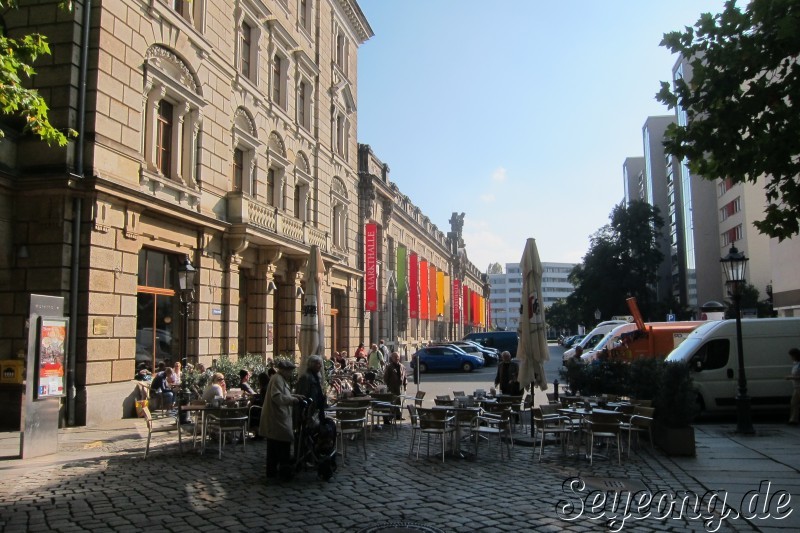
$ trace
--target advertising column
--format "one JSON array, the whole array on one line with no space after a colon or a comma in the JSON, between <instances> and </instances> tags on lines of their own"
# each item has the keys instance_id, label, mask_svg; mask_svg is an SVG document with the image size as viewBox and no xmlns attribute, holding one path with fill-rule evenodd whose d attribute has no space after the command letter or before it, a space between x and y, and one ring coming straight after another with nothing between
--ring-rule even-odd
<instances>
[{"instance_id":1,"label":"advertising column","mask_svg":"<svg viewBox=\"0 0 800 533\"><path fill-rule=\"evenodd\" d=\"M68 357L73 355L66 352L69 319L63 316L64 301L62 297L31 295L29 314L27 365L25 397L23 402L25 407L20 446L22 459L58 453L58 424L61 399L65 394L65 372Z\"/></svg>"}]
</instances>

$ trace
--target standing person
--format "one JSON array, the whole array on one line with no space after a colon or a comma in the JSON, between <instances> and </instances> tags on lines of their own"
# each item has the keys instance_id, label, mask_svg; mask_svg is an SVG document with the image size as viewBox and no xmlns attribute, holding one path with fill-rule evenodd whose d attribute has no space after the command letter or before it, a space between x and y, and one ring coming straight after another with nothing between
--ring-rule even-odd
<instances>
[{"instance_id":1,"label":"standing person","mask_svg":"<svg viewBox=\"0 0 800 533\"><path fill-rule=\"evenodd\" d=\"M377 344L373 343L370 348L370 352L368 356L368 368L373 371L377 372L382 371L385 365L385 360L382 352L378 348Z\"/></svg>"},{"instance_id":2,"label":"standing person","mask_svg":"<svg viewBox=\"0 0 800 533\"><path fill-rule=\"evenodd\" d=\"M322 390L322 382L321 371L323 363L322 358L318 355L310 355L307 361L305 374L299 377L295 390L296 393L312 401L313 405L317 408L320 421L324 420L324 412L326 405L326 398Z\"/></svg>"},{"instance_id":3,"label":"standing person","mask_svg":"<svg viewBox=\"0 0 800 533\"><path fill-rule=\"evenodd\" d=\"M800 421L800 349L796 348L791 348L788 353L793 361L790 375L785 378L793 381L793 393L790 404L790 418L788 423L791 425L797 425Z\"/></svg>"},{"instance_id":4,"label":"standing person","mask_svg":"<svg viewBox=\"0 0 800 533\"><path fill-rule=\"evenodd\" d=\"M400 362L400 357L398 352L392 352L389 359L389 363L385 368L383 376L384 383L386 384L388 392L397 395L403 394L407 387L407 379L405 367Z\"/></svg>"},{"instance_id":5,"label":"standing person","mask_svg":"<svg viewBox=\"0 0 800 533\"><path fill-rule=\"evenodd\" d=\"M381 352L382 356L383 354L384 361L389 361L390 356L390 352L388 347L386 345L384 339L380 339L378 348Z\"/></svg>"},{"instance_id":6,"label":"standing person","mask_svg":"<svg viewBox=\"0 0 800 533\"><path fill-rule=\"evenodd\" d=\"M501 354L501 361L498 365L497 372L494 382L495 386L499 386L501 393L508 395L519 395L518 370L517 364L511 361L511 355L509 351L503 351Z\"/></svg>"},{"instance_id":7,"label":"standing person","mask_svg":"<svg viewBox=\"0 0 800 533\"><path fill-rule=\"evenodd\" d=\"M400 396L407 388L407 379L405 367L400 362L400 357L398 352L392 352L383 374L383 379L389 393ZM398 408L394 416L399 419L401 415Z\"/></svg>"},{"instance_id":8,"label":"standing person","mask_svg":"<svg viewBox=\"0 0 800 533\"><path fill-rule=\"evenodd\" d=\"M296 365L288 359L282 359L274 363L278 373L270 378L259 426L259 434L267 438L266 478L275 479L281 471L285 474L291 473L291 445L294 439L292 416L292 406L301 400L301 395L291 393L288 382Z\"/></svg>"},{"instance_id":9,"label":"standing person","mask_svg":"<svg viewBox=\"0 0 800 533\"><path fill-rule=\"evenodd\" d=\"M367 359L367 353L363 343L364 342L360 343L354 354L357 363L359 362L366 361Z\"/></svg>"}]
</instances>

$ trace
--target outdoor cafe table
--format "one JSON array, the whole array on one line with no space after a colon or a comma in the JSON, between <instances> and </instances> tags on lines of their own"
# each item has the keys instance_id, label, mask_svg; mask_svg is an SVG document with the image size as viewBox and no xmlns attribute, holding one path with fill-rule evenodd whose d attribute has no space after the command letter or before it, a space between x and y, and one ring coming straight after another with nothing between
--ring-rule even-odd
<instances>
[{"instance_id":1,"label":"outdoor cafe table","mask_svg":"<svg viewBox=\"0 0 800 533\"><path fill-rule=\"evenodd\" d=\"M577 418L581 421L580 425L583 426L583 420L585 417L594 413L615 415L620 416L622 413L612 410L597 408L595 408L588 410L582 407L577 408L563 408L557 409L558 413L568 416L571 420ZM579 435L576 453L579 453L580 449L580 437Z\"/></svg>"},{"instance_id":2,"label":"outdoor cafe table","mask_svg":"<svg viewBox=\"0 0 800 533\"><path fill-rule=\"evenodd\" d=\"M454 455L460 458L467 458L467 456L461 451L462 425L459 420L459 413L471 413L472 415L471 420L478 416L481 410L481 407L467 407L445 406L435 406L431 409L438 410L444 410L453 413L455 417L455 437L457 449L452 451Z\"/></svg>"}]
</instances>

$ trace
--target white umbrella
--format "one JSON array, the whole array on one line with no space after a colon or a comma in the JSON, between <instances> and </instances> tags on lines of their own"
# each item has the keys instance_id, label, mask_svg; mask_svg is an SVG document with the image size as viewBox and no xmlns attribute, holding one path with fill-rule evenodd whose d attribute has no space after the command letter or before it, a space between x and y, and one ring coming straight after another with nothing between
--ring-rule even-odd
<instances>
[{"instance_id":1,"label":"white umbrella","mask_svg":"<svg viewBox=\"0 0 800 533\"><path fill-rule=\"evenodd\" d=\"M325 269L319 249L317 245L312 245L310 251L305 274L306 288L303 298L299 344L301 353L301 362L299 370L300 376L305 372L308 356L313 355L320 355L324 360L325 344L324 305L322 294L322 276Z\"/></svg>"},{"instance_id":2,"label":"white umbrella","mask_svg":"<svg viewBox=\"0 0 800 533\"><path fill-rule=\"evenodd\" d=\"M523 284L522 289L523 299L519 327L520 338L516 357L520 361L519 380L521 387L526 387L531 384L538 386L542 390L547 390L548 385L544 370L543 363L549 360L549 352L546 339L544 307L541 303L542 268L536 244L534 238L527 238L520 266Z\"/></svg>"}]
</instances>

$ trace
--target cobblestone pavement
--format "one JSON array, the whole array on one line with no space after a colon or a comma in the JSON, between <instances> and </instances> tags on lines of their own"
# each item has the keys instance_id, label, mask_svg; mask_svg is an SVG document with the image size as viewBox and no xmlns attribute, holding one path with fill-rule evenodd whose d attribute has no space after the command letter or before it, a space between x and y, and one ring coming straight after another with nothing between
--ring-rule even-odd
<instances>
[{"instance_id":1,"label":"cobblestone pavement","mask_svg":"<svg viewBox=\"0 0 800 533\"><path fill-rule=\"evenodd\" d=\"M299 473L291 482L267 483L264 473L265 443L257 441L225 446L221 461L214 450L202 456L184 442L184 454L179 453L175 433L154 434L149 459L143 460L146 431L142 420L121 420L110 428L62 430L58 457L0 462L0 530L7 532L74 531L296 531L356 531L382 523L405 521L428 525L446 531L594 531L612 529L647 531L700 531L720 525L719 531L758 531L745 520L720 520L719 512L706 527L701 519L655 518L607 522L613 513L608 503L604 513L579 512L580 498L589 493L588 487L577 496L562 487L566 479L579 478L591 488L603 480L634 491L645 487L653 492L689 490L704 494L704 487L680 469L667 469L664 457L645 448L621 462L598 460L591 467L585 459L561 455L558 446L547 446L542 464L531 458L532 448L515 445L511 459L500 460L497 442L482 443L477 460L425 458L425 438L420 459L408 458L411 431L406 421L397 438L389 431L375 431L367 444L368 460L357 446L348 446L348 458L330 482L319 481L313 471Z\"/></svg>"}]
</instances>

